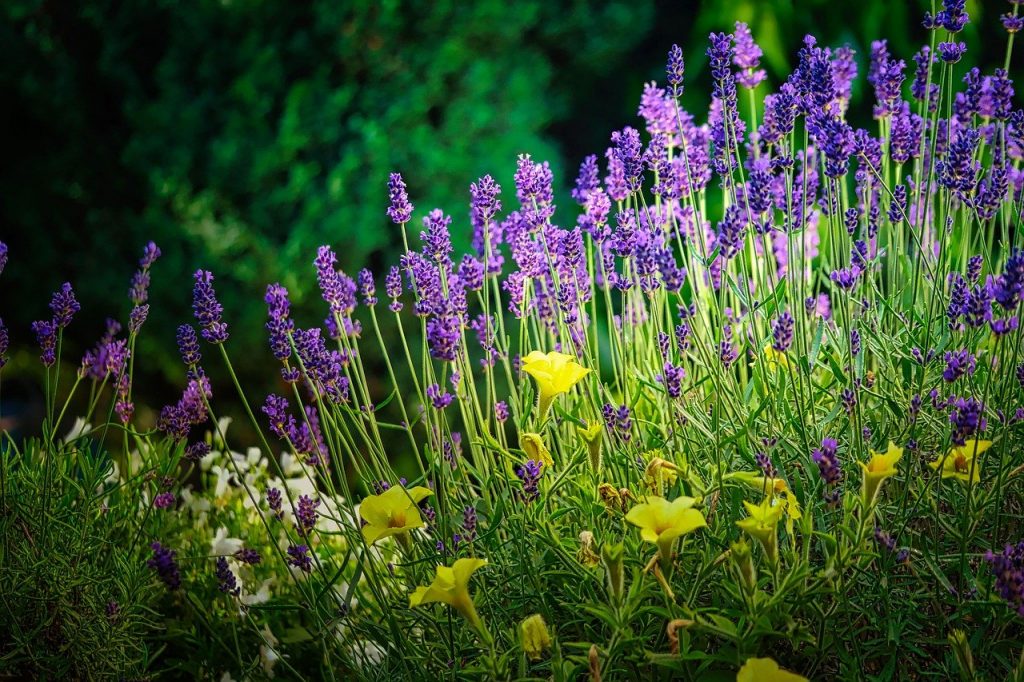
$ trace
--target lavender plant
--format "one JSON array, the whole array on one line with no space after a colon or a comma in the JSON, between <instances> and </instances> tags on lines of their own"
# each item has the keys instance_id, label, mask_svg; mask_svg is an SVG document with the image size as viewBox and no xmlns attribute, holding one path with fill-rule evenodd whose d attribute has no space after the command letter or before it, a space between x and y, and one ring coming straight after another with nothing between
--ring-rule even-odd
<instances>
[{"instance_id":1,"label":"lavender plant","mask_svg":"<svg viewBox=\"0 0 1024 682\"><path fill-rule=\"evenodd\" d=\"M1019 326L1024 266L1019 230L1024 214L1024 112L1014 107L1010 68L1019 4L1001 19L1008 32L1005 63L988 75L963 64L966 48L956 37L969 19L962 0L947 0L923 18L930 40L908 63L874 41L866 81L874 92L874 130L854 129L846 115L858 67L852 49L803 40L796 70L768 95L758 46L745 24L710 36L711 102L705 124L680 106L685 70L682 48L669 50L665 85L647 84L637 113L643 125L612 132L607 150L584 159L572 193L576 217L555 209L552 170L524 153L517 159L514 193L487 176L470 185L471 252L454 255L451 217L439 208L418 216L399 173L391 175L386 212L406 253L384 276L384 302L371 271L346 276L328 245L312 261L328 316L315 324L293 318L284 286L266 288L267 334L281 389L271 396L248 396L231 367L230 315L218 302L213 273L195 273L193 322L178 329L185 390L148 431L133 418L130 369L156 249L148 246L132 286L133 311L126 340L115 323L86 359L72 391L90 385L89 411L70 438L60 441L57 378L47 375L48 414L42 448L18 466L50 471L53 453L74 452L87 429L119 428L124 434L118 479L136 519L131 544L167 595L167 622L208 644L194 674L434 679L641 678L768 680L898 678L1024 678L1021 491L1024 370ZM53 317L34 326L48 369L61 355L61 334L77 306L67 284L53 299ZM238 400L258 437L244 454L233 450L219 404ZM223 364L236 392L216 397L203 366ZM381 373L363 362L370 348L383 354ZM105 390L112 394L106 419L96 408Z\"/></svg>"}]
</instances>

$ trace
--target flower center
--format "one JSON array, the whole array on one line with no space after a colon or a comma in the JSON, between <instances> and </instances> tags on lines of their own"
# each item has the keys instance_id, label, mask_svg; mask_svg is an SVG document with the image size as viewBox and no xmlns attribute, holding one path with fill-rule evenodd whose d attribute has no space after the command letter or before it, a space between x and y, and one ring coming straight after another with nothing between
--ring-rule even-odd
<instances>
[{"instance_id":1,"label":"flower center","mask_svg":"<svg viewBox=\"0 0 1024 682\"><path fill-rule=\"evenodd\" d=\"M393 512L390 517L388 523L388 528L401 528L407 525L406 520L406 512L403 510Z\"/></svg>"},{"instance_id":2,"label":"flower center","mask_svg":"<svg viewBox=\"0 0 1024 682\"><path fill-rule=\"evenodd\" d=\"M962 473L967 473L968 469L968 463L967 458L963 453L958 453L954 459L954 467L957 472Z\"/></svg>"}]
</instances>

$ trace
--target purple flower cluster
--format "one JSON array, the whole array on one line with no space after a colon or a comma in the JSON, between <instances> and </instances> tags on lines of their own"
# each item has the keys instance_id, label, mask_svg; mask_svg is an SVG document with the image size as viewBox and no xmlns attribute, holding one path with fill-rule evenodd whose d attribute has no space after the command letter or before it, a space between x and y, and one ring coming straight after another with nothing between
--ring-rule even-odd
<instances>
[{"instance_id":1,"label":"purple flower cluster","mask_svg":"<svg viewBox=\"0 0 1024 682\"><path fill-rule=\"evenodd\" d=\"M215 575L219 583L218 588L221 592L235 596L239 596L240 590L236 577L229 567L226 557L217 557L216 564Z\"/></svg>"},{"instance_id":2,"label":"purple flower cluster","mask_svg":"<svg viewBox=\"0 0 1024 682\"><path fill-rule=\"evenodd\" d=\"M308 537L310 533L314 528L317 521L318 515L316 510L320 503L320 499L313 499L306 495L301 495L298 500L294 515L296 526L296 530L301 537Z\"/></svg>"},{"instance_id":3,"label":"purple flower cluster","mask_svg":"<svg viewBox=\"0 0 1024 682\"><path fill-rule=\"evenodd\" d=\"M195 283L193 289L193 310L194 316L201 330L201 335L206 341L216 344L224 343L228 338L228 326L221 319L224 307L218 302L213 285L213 275L209 271L197 270L194 275Z\"/></svg>"},{"instance_id":4,"label":"purple flower cluster","mask_svg":"<svg viewBox=\"0 0 1024 682\"><path fill-rule=\"evenodd\" d=\"M521 497L524 502L528 503L537 499L539 495L539 483L543 470L543 463L533 460L529 460L524 464L516 467L515 472L522 485Z\"/></svg>"},{"instance_id":5,"label":"purple flower cluster","mask_svg":"<svg viewBox=\"0 0 1024 682\"><path fill-rule=\"evenodd\" d=\"M182 396L176 404L166 406L162 409L157 421L157 428L175 440L180 440L186 437L191 427L205 422L208 416L207 403L212 397L209 380L204 376L190 380Z\"/></svg>"},{"instance_id":6,"label":"purple flower cluster","mask_svg":"<svg viewBox=\"0 0 1024 682\"><path fill-rule=\"evenodd\" d=\"M1024 540L1015 545L1007 544L1001 553L987 552L984 557L990 567L995 580L995 590L1020 616L1024 617Z\"/></svg>"},{"instance_id":7,"label":"purple flower cluster","mask_svg":"<svg viewBox=\"0 0 1024 682\"><path fill-rule=\"evenodd\" d=\"M159 542L155 542L150 546L153 553L152 558L147 561L147 565L150 569L154 570L170 591L176 591L181 585L181 578L179 569L175 558L177 552L163 546Z\"/></svg>"},{"instance_id":8,"label":"purple flower cluster","mask_svg":"<svg viewBox=\"0 0 1024 682\"><path fill-rule=\"evenodd\" d=\"M821 441L821 447L812 452L812 459L818 467L820 475L825 485L824 499L831 504L837 503L841 494L839 485L842 480L842 471L837 452L838 448L838 442L830 438L826 438Z\"/></svg>"}]
</instances>

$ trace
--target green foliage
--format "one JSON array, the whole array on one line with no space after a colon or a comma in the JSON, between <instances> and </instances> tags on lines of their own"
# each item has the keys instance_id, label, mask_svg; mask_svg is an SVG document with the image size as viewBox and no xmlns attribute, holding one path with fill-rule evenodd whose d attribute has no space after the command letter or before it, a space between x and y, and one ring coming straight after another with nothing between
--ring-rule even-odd
<instances>
[{"instance_id":1,"label":"green foliage","mask_svg":"<svg viewBox=\"0 0 1024 682\"><path fill-rule=\"evenodd\" d=\"M133 505L112 484L110 457L87 446L46 448L31 440L20 453L11 442L0 447L2 479L0 501L0 674L24 678L91 679L137 676L146 671L152 655L153 608L159 595L152 590L142 551L134 544L131 532L138 524Z\"/></svg>"}]
</instances>

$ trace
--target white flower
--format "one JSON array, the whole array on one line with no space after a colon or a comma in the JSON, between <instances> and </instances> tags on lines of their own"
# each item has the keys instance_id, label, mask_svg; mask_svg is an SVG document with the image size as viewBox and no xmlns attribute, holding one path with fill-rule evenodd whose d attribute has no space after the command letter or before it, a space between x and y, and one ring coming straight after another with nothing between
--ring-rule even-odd
<instances>
[{"instance_id":1,"label":"white flower","mask_svg":"<svg viewBox=\"0 0 1024 682\"><path fill-rule=\"evenodd\" d=\"M239 597L240 602L245 606L249 606L261 604L268 602L271 596L271 592L270 588L274 582L274 578L268 578L263 581L256 593L250 593L242 592Z\"/></svg>"},{"instance_id":2,"label":"white flower","mask_svg":"<svg viewBox=\"0 0 1024 682\"><path fill-rule=\"evenodd\" d=\"M269 677L274 677L273 668L280 657L275 647L278 645L278 641L266 624L261 632L265 643L260 645L260 654L262 666L266 675Z\"/></svg>"},{"instance_id":3,"label":"white flower","mask_svg":"<svg viewBox=\"0 0 1024 682\"><path fill-rule=\"evenodd\" d=\"M216 483L214 487L214 498L221 498L227 491L233 473L229 468L218 465L213 465L210 470L217 476Z\"/></svg>"},{"instance_id":4,"label":"white flower","mask_svg":"<svg viewBox=\"0 0 1024 682\"><path fill-rule=\"evenodd\" d=\"M93 427L81 417L77 417L74 423L64 439L67 444L80 437L89 433L93 430Z\"/></svg>"},{"instance_id":5,"label":"white flower","mask_svg":"<svg viewBox=\"0 0 1024 682\"><path fill-rule=\"evenodd\" d=\"M363 668L367 668L379 666L385 655L385 650L377 642L370 640L356 640L351 647L351 652L357 663Z\"/></svg>"},{"instance_id":6,"label":"white flower","mask_svg":"<svg viewBox=\"0 0 1024 682\"><path fill-rule=\"evenodd\" d=\"M244 545L243 540L236 538L228 537L228 531L226 527L221 526L217 530L214 538L211 543L211 554L217 556L232 555L239 551Z\"/></svg>"}]
</instances>

